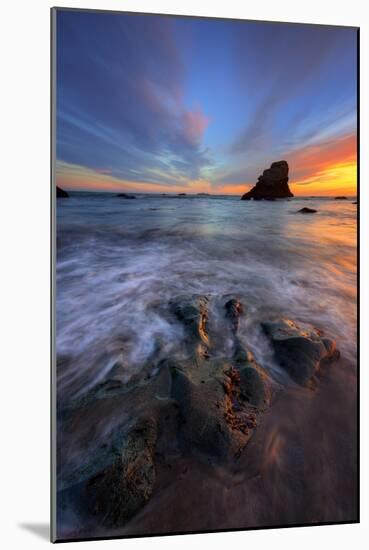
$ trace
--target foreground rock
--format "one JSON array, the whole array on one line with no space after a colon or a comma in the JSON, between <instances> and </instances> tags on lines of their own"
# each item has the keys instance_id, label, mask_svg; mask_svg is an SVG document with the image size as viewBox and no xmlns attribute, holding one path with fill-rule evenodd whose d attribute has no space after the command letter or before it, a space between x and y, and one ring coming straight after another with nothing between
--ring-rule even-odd
<instances>
[{"instance_id":1,"label":"foreground rock","mask_svg":"<svg viewBox=\"0 0 369 550\"><path fill-rule=\"evenodd\" d=\"M64 190L61 188L57 186L56 187L56 194L57 198L69 198L69 194Z\"/></svg>"},{"instance_id":2,"label":"foreground rock","mask_svg":"<svg viewBox=\"0 0 369 550\"><path fill-rule=\"evenodd\" d=\"M266 375L250 356L249 361L236 365L232 365L232 361L216 360L206 360L200 365L184 363L172 367L173 384L172 389L172 395L179 405L179 434L183 452L188 453L198 452L199 456L210 460L224 463L238 456L246 446L257 424L257 419L269 402L271 392Z\"/></svg>"},{"instance_id":3,"label":"foreground rock","mask_svg":"<svg viewBox=\"0 0 369 550\"><path fill-rule=\"evenodd\" d=\"M150 419L138 421L134 427L124 437L118 438L118 445L112 449L110 456L112 462L105 466L102 472L91 478L87 486L88 500L94 503L94 512L102 511L104 516L104 523L108 526L121 526L140 509L149 499L152 493L156 477L154 462L154 454L156 439L156 422Z\"/></svg>"},{"instance_id":4,"label":"foreground rock","mask_svg":"<svg viewBox=\"0 0 369 550\"><path fill-rule=\"evenodd\" d=\"M226 315L231 321L234 333L237 333L239 327L239 323L240 317L243 313L243 305L237 298L233 298L228 300L225 305Z\"/></svg>"},{"instance_id":5,"label":"foreground rock","mask_svg":"<svg viewBox=\"0 0 369 550\"><path fill-rule=\"evenodd\" d=\"M296 323L290 320L283 319L276 322L262 322L262 328L270 340L274 351L276 360L280 367L286 370L292 380L301 385L306 385L314 374L319 370L323 360L337 358L336 345L334 341L324 337L322 332L312 327L300 326Z\"/></svg>"},{"instance_id":6,"label":"foreground rock","mask_svg":"<svg viewBox=\"0 0 369 550\"><path fill-rule=\"evenodd\" d=\"M298 213L306 214L310 214L318 212L317 211L317 210L307 207L303 207L302 209L298 210Z\"/></svg>"},{"instance_id":7,"label":"foreground rock","mask_svg":"<svg viewBox=\"0 0 369 550\"><path fill-rule=\"evenodd\" d=\"M125 384L119 381L118 370L114 368L106 381L96 386L84 397L72 403L58 415L62 428L61 433L58 466L58 509L62 515L73 509L86 524L92 523L107 527L120 527L150 500L156 477L155 457L158 436L162 431L163 419L176 412L169 398L171 381L168 369L164 368L154 377L148 375L141 379Z\"/></svg>"},{"instance_id":8,"label":"foreground rock","mask_svg":"<svg viewBox=\"0 0 369 550\"><path fill-rule=\"evenodd\" d=\"M112 433L110 445L104 445L94 451L80 467L68 474L62 482L59 501L60 507L65 510L72 504L82 515L96 518L107 527L116 527L121 526L137 512L149 499L152 493L156 477L154 462L154 456L157 434L155 421L151 419L139 419L132 427L127 429L121 427Z\"/></svg>"},{"instance_id":9,"label":"foreground rock","mask_svg":"<svg viewBox=\"0 0 369 550\"><path fill-rule=\"evenodd\" d=\"M212 357L213 345L207 329L208 315L208 298L204 296L196 296L189 299L181 297L173 301L172 306L174 312L192 335L193 339L194 352L189 359L177 362L171 365L172 379L172 397L177 401L179 408L179 436L182 450L186 453L196 452L199 456L214 461L226 463L239 455L247 444L257 424L257 418L269 404L271 396L271 383L263 369L256 363L251 353L243 349L237 337L239 318L243 310L242 304L235 298L228 300L224 306L224 319L234 337L234 354L230 357L218 358ZM199 353L198 343L206 346L207 354Z\"/></svg>"},{"instance_id":10,"label":"foreground rock","mask_svg":"<svg viewBox=\"0 0 369 550\"><path fill-rule=\"evenodd\" d=\"M292 197L294 196L290 190L288 184L288 175L289 169L288 164L285 160L272 163L269 169L265 170L258 180L255 186L241 197L242 200L248 200L252 199L257 200L271 200Z\"/></svg>"},{"instance_id":11,"label":"foreground rock","mask_svg":"<svg viewBox=\"0 0 369 550\"><path fill-rule=\"evenodd\" d=\"M239 298L230 296L217 298L194 294L175 297L164 307L169 321L181 325L183 336L169 358L161 355L156 351L129 381L123 382L124 365L117 363L100 383L57 413L60 430L58 457L58 509L62 515L73 512L79 524L108 529L121 527L145 506L155 491L164 460L167 474L170 470L166 461L184 461L191 460L232 470L241 454L247 452L247 446L267 409L272 406L274 393L281 388L244 345L240 333L248 310ZM264 338L271 343L277 364L297 383L305 386L326 360L337 357L334 343L316 329L287 320L262 322Z\"/></svg>"},{"instance_id":12,"label":"foreground rock","mask_svg":"<svg viewBox=\"0 0 369 550\"><path fill-rule=\"evenodd\" d=\"M184 326L187 336L186 342L196 357L208 357L209 338L207 330L208 312L208 297L200 295L194 295L192 296L180 296L170 301L169 305L172 312Z\"/></svg>"}]
</instances>

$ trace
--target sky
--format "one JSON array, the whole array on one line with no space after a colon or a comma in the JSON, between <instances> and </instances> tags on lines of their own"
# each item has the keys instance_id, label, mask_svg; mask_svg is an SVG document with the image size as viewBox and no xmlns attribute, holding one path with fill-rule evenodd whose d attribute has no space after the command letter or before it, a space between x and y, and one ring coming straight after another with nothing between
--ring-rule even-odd
<instances>
[{"instance_id":1,"label":"sky","mask_svg":"<svg viewBox=\"0 0 369 550\"><path fill-rule=\"evenodd\" d=\"M357 73L356 32L354 28L208 19L57 10L57 15L56 184L66 189L147 192L204 192L218 194L242 194L255 184L259 175L275 161L285 159L289 165L290 188L295 195L356 194Z\"/></svg>"}]
</instances>

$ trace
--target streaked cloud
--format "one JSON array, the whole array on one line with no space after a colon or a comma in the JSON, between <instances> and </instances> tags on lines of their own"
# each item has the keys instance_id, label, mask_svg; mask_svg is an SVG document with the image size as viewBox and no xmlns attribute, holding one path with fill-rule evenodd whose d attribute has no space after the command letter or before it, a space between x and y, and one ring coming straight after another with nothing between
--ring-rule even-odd
<instances>
[{"instance_id":1,"label":"streaked cloud","mask_svg":"<svg viewBox=\"0 0 369 550\"><path fill-rule=\"evenodd\" d=\"M260 173L274 161L284 158L290 163L292 181L297 192L317 182L316 177L327 178L330 167L355 163L356 103L356 34L354 29L334 27L203 20L87 12L58 11L57 108L57 141L58 179L68 188L119 189L161 191L193 190L220 193L240 193L255 182ZM350 186L355 187L354 171L346 171L346 179L352 177Z\"/></svg>"}]
</instances>

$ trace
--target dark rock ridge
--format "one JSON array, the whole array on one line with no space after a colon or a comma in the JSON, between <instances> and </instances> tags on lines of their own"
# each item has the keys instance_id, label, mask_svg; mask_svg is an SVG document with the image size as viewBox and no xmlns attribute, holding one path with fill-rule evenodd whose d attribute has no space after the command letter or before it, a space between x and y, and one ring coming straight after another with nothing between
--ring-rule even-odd
<instances>
[{"instance_id":1,"label":"dark rock ridge","mask_svg":"<svg viewBox=\"0 0 369 550\"><path fill-rule=\"evenodd\" d=\"M303 207L302 209L298 210L298 213L309 214L316 213L317 211L317 210L307 207Z\"/></svg>"},{"instance_id":2,"label":"dark rock ridge","mask_svg":"<svg viewBox=\"0 0 369 550\"><path fill-rule=\"evenodd\" d=\"M136 196L132 195L129 195L125 193L120 193L116 195L118 196L116 197L127 199L136 199Z\"/></svg>"},{"instance_id":3,"label":"dark rock ridge","mask_svg":"<svg viewBox=\"0 0 369 550\"><path fill-rule=\"evenodd\" d=\"M261 176L260 175L255 186L241 197L241 200L248 200L252 199L257 200L269 200L281 198L286 198L295 196L291 192L288 185L288 174L289 170L288 163L284 160L272 163L269 169L265 170Z\"/></svg>"},{"instance_id":4,"label":"dark rock ridge","mask_svg":"<svg viewBox=\"0 0 369 550\"><path fill-rule=\"evenodd\" d=\"M347 200L347 197L345 196L339 196L335 197L335 200Z\"/></svg>"},{"instance_id":5,"label":"dark rock ridge","mask_svg":"<svg viewBox=\"0 0 369 550\"><path fill-rule=\"evenodd\" d=\"M174 472L178 461L189 458L209 465L232 469L249 442L268 408L273 406L274 395L283 389L257 361L243 343L239 334L247 310L238 297L186 296L174 297L165 307L169 318L183 327L184 339L169 358L153 355L128 382L123 382L124 365L116 364L102 381L83 396L63 407L58 416L61 432L58 454L58 509L60 514L73 513L80 523L90 528L108 529L122 527L147 503L156 490L158 477L164 466ZM300 325L290 320L278 319L261 322L262 332L274 351L276 363L298 384L308 387L326 361L336 359L338 355L334 342L324 336L322 332L308 325Z\"/></svg>"},{"instance_id":6,"label":"dark rock ridge","mask_svg":"<svg viewBox=\"0 0 369 550\"><path fill-rule=\"evenodd\" d=\"M57 186L56 187L56 194L57 198L69 198L69 194L64 190L61 188Z\"/></svg>"}]
</instances>

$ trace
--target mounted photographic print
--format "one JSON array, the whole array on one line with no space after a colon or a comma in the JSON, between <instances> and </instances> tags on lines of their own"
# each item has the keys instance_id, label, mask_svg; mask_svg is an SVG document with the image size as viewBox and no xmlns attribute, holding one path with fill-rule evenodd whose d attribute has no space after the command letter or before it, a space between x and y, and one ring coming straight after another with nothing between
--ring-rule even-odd
<instances>
[{"instance_id":1,"label":"mounted photographic print","mask_svg":"<svg viewBox=\"0 0 369 550\"><path fill-rule=\"evenodd\" d=\"M52 460L52 541L64 541L358 522L357 294L358 134L358 28L56 8L52 10Z\"/></svg>"}]
</instances>

